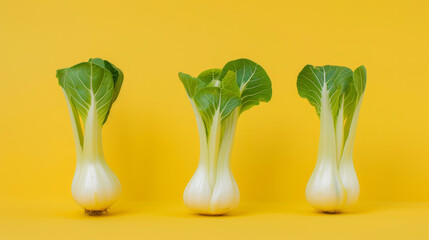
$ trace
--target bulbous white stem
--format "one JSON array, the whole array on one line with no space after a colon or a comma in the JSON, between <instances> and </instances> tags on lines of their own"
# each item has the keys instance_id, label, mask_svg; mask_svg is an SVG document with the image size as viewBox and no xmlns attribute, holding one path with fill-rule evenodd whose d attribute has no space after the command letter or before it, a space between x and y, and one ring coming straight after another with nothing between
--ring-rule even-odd
<instances>
[{"instance_id":1,"label":"bulbous white stem","mask_svg":"<svg viewBox=\"0 0 429 240\"><path fill-rule=\"evenodd\" d=\"M121 191L121 186L119 180L103 159L83 159L76 170L75 177L73 180L72 189L72 194L75 201L84 209L94 211L103 211L110 207L119 198Z\"/></svg>"},{"instance_id":2,"label":"bulbous white stem","mask_svg":"<svg viewBox=\"0 0 429 240\"><path fill-rule=\"evenodd\" d=\"M92 104L89 109L87 118L85 122L85 127L84 142L82 150L77 150L77 163L72 186L72 193L73 197L78 204L86 210L95 211L103 211L110 207L119 197L121 192L121 186L118 179L111 169L110 169L105 161L102 146L102 139L101 132L102 126L98 121L97 117L96 104Z\"/></svg>"},{"instance_id":3,"label":"bulbous white stem","mask_svg":"<svg viewBox=\"0 0 429 240\"><path fill-rule=\"evenodd\" d=\"M356 107L350 126L349 134L345 143L341 160L339 168L340 176L343 184L347 192L347 199L345 204L345 208L351 206L357 202L360 192L360 188L359 183L353 162L353 150L356 133L357 125L358 118L363 98L362 96L361 96Z\"/></svg>"},{"instance_id":4,"label":"bulbous white stem","mask_svg":"<svg viewBox=\"0 0 429 240\"><path fill-rule=\"evenodd\" d=\"M220 118L212 124L217 124L217 126L212 126L210 136L206 138L204 126L198 114L196 114L199 128L200 138L200 161L197 169L186 188L183 196L185 205L194 212L205 215L221 215L227 213L237 207L240 197L238 187L232 173L230 165L230 159L233 140L239 112L237 109L228 119L223 130L222 139L220 139L221 131L217 131L220 129Z\"/></svg>"},{"instance_id":5,"label":"bulbous white stem","mask_svg":"<svg viewBox=\"0 0 429 240\"><path fill-rule=\"evenodd\" d=\"M347 198L345 203L345 207L348 207L354 205L358 200L360 192L360 188L359 183L356 172L354 168L353 160L351 158L349 159L343 159L341 162L339 170L341 179L345 189L346 189L347 194Z\"/></svg>"},{"instance_id":6,"label":"bulbous white stem","mask_svg":"<svg viewBox=\"0 0 429 240\"><path fill-rule=\"evenodd\" d=\"M321 161L316 167L311 176L306 188L306 198L310 205L319 210L323 212L335 213L341 211L345 203L346 197L346 192L339 175L336 165L329 162L337 160L335 159L320 159L317 161Z\"/></svg>"},{"instance_id":7,"label":"bulbous white stem","mask_svg":"<svg viewBox=\"0 0 429 240\"><path fill-rule=\"evenodd\" d=\"M219 164L225 166L219 166L219 170L218 168L216 183L213 190L211 199L210 204L210 212L215 215L219 215L224 214L229 212L237 207L240 199L240 195L239 191L238 186L232 174L231 167L230 169L229 159L226 159L224 164Z\"/></svg>"},{"instance_id":8,"label":"bulbous white stem","mask_svg":"<svg viewBox=\"0 0 429 240\"><path fill-rule=\"evenodd\" d=\"M214 187L211 187L207 168L203 165L199 165L196 171L187 186L184 192L184 196L183 196L185 205L194 212L205 215L221 215L229 212L238 206L240 196L238 187L229 166L223 166L217 171L216 180Z\"/></svg>"},{"instance_id":9,"label":"bulbous white stem","mask_svg":"<svg viewBox=\"0 0 429 240\"><path fill-rule=\"evenodd\" d=\"M343 208L346 198L346 192L340 178L337 161L336 138L336 133L327 90L327 87L325 83L322 90L322 102L320 117L320 123L321 121L319 144L318 157L316 166L311 176L306 188L306 198L310 205L319 210L325 212L338 212Z\"/></svg>"}]
</instances>

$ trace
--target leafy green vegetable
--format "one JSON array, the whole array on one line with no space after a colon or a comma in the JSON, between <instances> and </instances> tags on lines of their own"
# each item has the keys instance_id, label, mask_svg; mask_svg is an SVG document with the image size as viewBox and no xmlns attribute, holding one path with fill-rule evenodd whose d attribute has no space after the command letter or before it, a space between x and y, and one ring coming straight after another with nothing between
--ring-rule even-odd
<instances>
[{"instance_id":1,"label":"leafy green vegetable","mask_svg":"<svg viewBox=\"0 0 429 240\"><path fill-rule=\"evenodd\" d=\"M196 116L200 137L200 162L196 172L189 183L184 194L184 201L187 206L198 213L216 215L225 213L231 210L238 204L239 198L238 188L230 169L230 158L233 140L238 117L241 113L262 102L269 102L272 92L270 79L261 66L247 59L240 59L227 63L223 69L211 69L203 72L196 78L184 73L179 73L179 77L183 84L190 100Z\"/></svg>"},{"instance_id":2,"label":"leafy green vegetable","mask_svg":"<svg viewBox=\"0 0 429 240\"><path fill-rule=\"evenodd\" d=\"M359 194L359 186L352 159L352 152L357 123L357 119L362 101L366 83L366 71L364 66L357 68L354 72L345 67L331 66L315 67L307 64L298 75L297 85L299 96L307 99L315 108L321 122L318 159L315 169L307 185L306 196L311 205L323 211L330 212L339 212L344 206L348 206L356 202Z\"/></svg>"},{"instance_id":3,"label":"leafy green vegetable","mask_svg":"<svg viewBox=\"0 0 429 240\"><path fill-rule=\"evenodd\" d=\"M122 71L108 61L97 58L77 64L69 68L57 70L57 77L65 95L70 114L75 141L77 157L77 165L72 187L73 196L78 203L87 210L94 211L104 210L110 206L119 197L120 189L120 184L117 178L105 162L101 144L101 130L109 115L113 103L117 99L123 80L123 75ZM81 121L85 127L82 129ZM95 171L91 173L88 169Z\"/></svg>"}]
</instances>

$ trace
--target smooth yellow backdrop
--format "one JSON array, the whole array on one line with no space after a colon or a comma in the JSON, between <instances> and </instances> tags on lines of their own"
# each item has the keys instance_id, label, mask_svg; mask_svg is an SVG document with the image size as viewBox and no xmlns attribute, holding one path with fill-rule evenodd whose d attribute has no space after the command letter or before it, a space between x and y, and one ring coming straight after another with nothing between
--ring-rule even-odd
<instances>
[{"instance_id":1,"label":"smooth yellow backdrop","mask_svg":"<svg viewBox=\"0 0 429 240\"><path fill-rule=\"evenodd\" d=\"M181 201L183 191L197 165L199 147L196 122L184 89L176 74L180 71L195 75L206 69L223 66L227 61L239 58L248 58L262 65L272 79L273 95L271 102L255 107L240 117L232 157L232 168L244 201L305 201L304 189L315 165L318 147L319 121L314 110L306 100L299 97L296 88L296 76L305 64L319 65L332 64L355 68L364 63L368 72L367 90L360 115L354 153L356 169L361 185L361 201L429 201L429 93L429 10L429 2L421 0L385 1L364 0L348 1L219 1L17 1L0 2L0 199L21 200L71 200L70 190L75 164L74 142L66 102L55 77L55 71L95 57L107 59L123 70L125 77L122 90L103 131L104 149L107 161L122 182L123 192L121 200Z\"/></svg>"},{"instance_id":2,"label":"smooth yellow backdrop","mask_svg":"<svg viewBox=\"0 0 429 240\"><path fill-rule=\"evenodd\" d=\"M107 240L155 239L218 240L283 240L287 239L298 240L320 240L324 239L333 240L360 240L364 239L385 240L427 240L429 236L429 203L386 203L360 203L356 209L343 214L331 215L315 213L306 203L241 203L236 211L222 217L210 217L193 214L185 210L182 203L136 202L122 201L113 206L112 215L101 217L86 217L79 207L71 202L45 201L3 202L0 206L0 239L5 240L41 239L66 240L100 239Z\"/></svg>"}]
</instances>

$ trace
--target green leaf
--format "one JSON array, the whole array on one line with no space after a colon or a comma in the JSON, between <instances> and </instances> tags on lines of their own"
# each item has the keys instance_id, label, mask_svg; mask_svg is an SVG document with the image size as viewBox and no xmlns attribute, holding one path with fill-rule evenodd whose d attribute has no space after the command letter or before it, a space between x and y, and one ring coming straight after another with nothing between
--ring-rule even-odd
<instances>
[{"instance_id":1,"label":"green leaf","mask_svg":"<svg viewBox=\"0 0 429 240\"><path fill-rule=\"evenodd\" d=\"M364 93L366 84L366 70L364 66L360 66L360 67L356 69L353 73L353 79L348 86L345 92L345 117L350 118L352 117L356 107L361 97Z\"/></svg>"},{"instance_id":2,"label":"green leaf","mask_svg":"<svg viewBox=\"0 0 429 240\"><path fill-rule=\"evenodd\" d=\"M224 124L226 119L232 112L235 109L240 106L242 102L240 97L239 96L238 92L235 92L230 90L226 88L221 88L221 100L220 107L221 119L221 123Z\"/></svg>"},{"instance_id":3,"label":"green leaf","mask_svg":"<svg viewBox=\"0 0 429 240\"><path fill-rule=\"evenodd\" d=\"M220 76L222 72L222 70L220 69L209 69L199 74L198 79L199 79L206 83L207 85L214 81L219 80L220 80Z\"/></svg>"},{"instance_id":4,"label":"green leaf","mask_svg":"<svg viewBox=\"0 0 429 240\"><path fill-rule=\"evenodd\" d=\"M194 100L198 110L200 113L206 127L207 134L207 136L210 131L210 128L212 124L214 116L215 116L216 112L219 108L220 102L220 88L214 87L206 87L198 91L194 96Z\"/></svg>"},{"instance_id":5,"label":"green leaf","mask_svg":"<svg viewBox=\"0 0 429 240\"><path fill-rule=\"evenodd\" d=\"M85 122L91 105L95 104L99 124L101 125L105 122L108 113L111 107L114 93L114 84L111 72L108 70L96 64L88 62L84 62L69 68L64 72L60 71L60 81L63 76L65 81L64 86L66 87L64 88L72 103L76 108L84 123Z\"/></svg>"},{"instance_id":6,"label":"green leaf","mask_svg":"<svg viewBox=\"0 0 429 240\"><path fill-rule=\"evenodd\" d=\"M240 113L244 112L254 106L259 104L259 102L268 102L271 98L272 94L271 81L264 69L259 65L251 60L245 59L239 59L232 61L228 62L223 68L221 78L225 77L227 75L228 71L232 71L236 73L236 81L240 92L240 96L242 101L240 109Z\"/></svg>"},{"instance_id":7,"label":"green leaf","mask_svg":"<svg viewBox=\"0 0 429 240\"><path fill-rule=\"evenodd\" d=\"M236 81L236 73L231 71L228 71L226 75L224 76L222 80L221 87L229 90L233 92L237 95L240 96L239 88Z\"/></svg>"},{"instance_id":8,"label":"green leaf","mask_svg":"<svg viewBox=\"0 0 429 240\"><path fill-rule=\"evenodd\" d=\"M83 133L81 124L77 108L73 103L72 105L72 100L70 96L70 94L67 94L66 81L65 82L66 77L66 73L67 69L58 69L56 75L59 81L59 84L63 89L67 99L67 103L70 113L71 121L72 121L75 140L77 140L76 145L78 145L77 149L82 150L83 142Z\"/></svg>"},{"instance_id":9,"label":"green leaf","mask_svg":"<svg viewBox=\"0 0 429 240\"><path fill-rule=\"evenodd\" d=\"M306 65L298 75L297 84L298 92L301 97L307 98L310 104L314 106L319 117L320 117L321 108L322 90L325 85L329 95L329 99L333 116L333 119L336 119L340 106L340 100L353 78L353 74L351 70L345 67L327 65L322 67L315 67L311 65Z\"/></svg>"},{"instance_id":10,"label":"green leaf","mask_svg":"<svg viewBox=\"0 0 429 240\"><path fill-rule=\"evenodd\" d=\"M94 64L95 64L104 68L106 68L105 65L105 60L104 60L100 58L91 58L87 61Z\"/></svg>"},{"instance_id":11,"label":"green leaf","mask_svg":"<svg viewBox=\"0 0 429 240\"><path fill-rule=\"evenodd\" d=\"M122 71L111 63L106 60L105 60L98 58L93 58L95 59L90 59L89 62L97 65L110 71L111 72L114 86L114 93L113 102L116 100L119 94L123 81L124 76Z\"/></svg>"},{"instance_id":12,"label":"green leaf","mask_svg":"<svg viewBox=\"0 0 429 240\"><path fill-rule=\"evenodd\" d=\"M231 114L233 110L241 105L241 100L238 93L225 88L211 87L206 87L195 93L194 100L199 111L201 115L207 129L207 133L209 133L216 113L218 111L220 115L219 115L222 125L227 117Z\"/></svg>"},{"instance_id":13,"label":"green leaf","mask_svg":"<svg viewBox=\"0 0 429 240\"><path fill-rule=\"evenodd\" d=\"M58 80L60 86L63 88L65 87L65 75L66 69L58 69L56 73L56 76Z\"/></svg>"},{"instance_id":14,"label":"green leaf","mask_svg":"<svg viewBox=\"0 0 429 240\"><path fill-rule=\"evenodd\" d=\"M108 70L111 72L114 86L114 89L112 103L115 102L119 94L123 81L124 75L123 77L123 72L118 68L106 60L105 60L98 58L90 58L88 62L95 64ZM110 112L111 108L110 108L107 114L103 123L104 124L107 119Z\"/></svg>"},{"instance_id":15,"label":"green leaf","mask_svg":"<svg viewBox=\"0 0 429 240\"><path fill-rule=\"evenodd\" d=\"M355 69L355 70L353 74L353 80L358 97L359 98L362 96L365 90L366 86L367 74L366 69L363 65Z\"/></svg>"},{"instance_id":16,"label":"green leaf","mask_svg":"<svg viewBox=\"0 0 429 240\"><path fill-rule=\"evenodd\" d=\"M347 118L352 116L356 106L357 101L357 93L355 89L355 83L352 81L351 81L344 94L344 118Z\"/></svg>"},{"instance_id":17,"label":"green leaf","mask_svg":"<svg viewBox=\"0 0 429 240\"><path fill-rule=\"evenodd\" d=\"M179 72L178 76L184 86L186 91L189 98L193 99L196 92L207 85L207 84L198 78L195 78L187 74Z\"/></svg>"},{"instance_id":18,"label":"green leaf","mask_svg":"<svg viewBox=\"0 0 429 240\"><path fill-rule=\"evenodd\" d=\"M355 111L358 104L360 100L364 93L366 85L366 70L364 66L359 66L353 73L353 79L350 83L345 93L345 100L344 105L345 113L344 117L346 118L345 127L344 125L345 133L345 139L347 139L350 129Z\"/></svg>"}]
</instances>

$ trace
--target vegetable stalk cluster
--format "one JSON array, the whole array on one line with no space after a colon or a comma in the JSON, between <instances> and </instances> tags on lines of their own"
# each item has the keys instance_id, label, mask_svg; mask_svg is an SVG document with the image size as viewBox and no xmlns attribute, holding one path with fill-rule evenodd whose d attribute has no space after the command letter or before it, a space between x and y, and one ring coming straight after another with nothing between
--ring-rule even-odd
<instances>
[{"instance_id":1,"label":"vegetable stalk cluster","mask_svg":"<svg viewBox=\"0 0 429 240\"><path fill-rule=\"evenodd\" d=\"M315 67L307 64L298 75L297 86L299 95L304 98L307 98L310 104L314 106L320 119L320 134L318 156L316 166L307 185L306 192L307 201L314 207L324 212L336 213L349 206L357 202L360 190L359 184L353 163L352 155L356 132L358 117L362 102L366 84L366 70L364 66L360 66L354 72L347 67L331 66Z\"/></svg>"},{"instance_id":2,"label":"vegetable stalk cluster","mask_svg":"<svg viewBox=\"0 0 429 240\"><path fill-rule=\"evenodd\" d=\"M73 66L69 68L57 70L57 77L66 99L72 124L76 150L77 162L72 185L72 195L76 202L85 209L88 214L101 214L115 202L119 197L121 190L121 186L119 180L113 172L108 166L104 158L102 146L102 139L101 130L109 115L112 105L118 96L123 80L123 75L122 71L107 61L97 58Z\"/></svg>"},{"instance_id":3,"label":"vegetable stalk cluster","mask_svg":"<svg viewBox=\"0 0 429 240\"><path fill-rule=\"evenodd\" d=\"M233 142L238 118L240 114L262 101L269 102L272 92L270 79L261 66L247 59L240 59L227 63L223 69L211 69L203 72L196 78L180 72L179 77L185 88L196 117L200 141L200 160L196 171L187 186L184 193L184 201L186 206L197 213L209 215L219 215L229 212L239 204L239 190L231 171L230 160Z\"/></svg>"}]
</instances>

